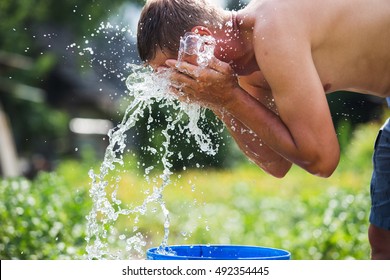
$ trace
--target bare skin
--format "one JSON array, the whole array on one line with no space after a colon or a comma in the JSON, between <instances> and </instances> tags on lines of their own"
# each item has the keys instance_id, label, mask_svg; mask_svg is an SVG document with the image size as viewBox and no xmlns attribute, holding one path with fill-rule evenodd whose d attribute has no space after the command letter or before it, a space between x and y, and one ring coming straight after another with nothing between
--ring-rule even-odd
<instances>
[{"instance_id":1,"label":"bare skin","mask_svg":"<svg viewBox=\"0 0 390 280\"><path fill-rule=\"evenodd\" d=\"M330 176L338 165L340 153L339 146L326 98L327 93L343 90L354 91L384 97L390 96L390 0L369 0L327 0L314 2L310 0L252 0L246 8L237 12L236 18L230 12L224 11L227 22L233 19L233 27L215 28L211 26L195 26L193 31L203 35L212 35L217 41L215 56L207 68L199 70L193 63L182 63L176 68L176 54L166 56L161 50L151 63L153 68L170 67L175 70L171 77L173 84L181 84L180 97L191 102L198 102L214 111L224 122L242 151L265 171L277 177L283 177L294 163L312 174L324 177ZM370 225L369 234L373 259L390 259L390 231Z\"/></svg>"},{"instance_id":2,"label":"bare skin","mask_svg":"<svg viewBox=\"0 0 390 280\"><path fill-rule=\"evenodd\" d=\"M188 63L182 63L180 69L175 68L176 60L167 60L164 64L177 70L172 80L186 85L181 90L192 100L210 108L219 115L226 114L239 121L256 134L263 143L262 149L266 146L270 149L269 156L278 163L279 168L266 171L281 178L290 168L288 164L279 164L284 160L298 165L312 174L326 177L331 175L339 162L339 147L325 95L327 93L339 90L351 90L383 97L390 95L390 2L383 0L372 2L364 0L349 0L345 1L329 0L314 4L309 0L298 0L292 1L266 0L264 1L253 1L244 9L239 11L235 20L237 29L205 27L194 27L194 31L207 35L213 35L217 40L216 59L211 62L208 68L202 70L200 75L195 75L197 66ZM270 89L279 114L265 107L258 97L270 94ZM251 151L248 154L265 155L261 152ZM240 135L236 134L235 139L240 143ZM264 161L269 165L270 160L265 157ZM231 18L230 13L226 15L227 21ZM238 79L233 73L242 76ZM246 147L245 141L240 147ZM272 151L282 157L274 155Z\"/></svg>"}]
</instances>

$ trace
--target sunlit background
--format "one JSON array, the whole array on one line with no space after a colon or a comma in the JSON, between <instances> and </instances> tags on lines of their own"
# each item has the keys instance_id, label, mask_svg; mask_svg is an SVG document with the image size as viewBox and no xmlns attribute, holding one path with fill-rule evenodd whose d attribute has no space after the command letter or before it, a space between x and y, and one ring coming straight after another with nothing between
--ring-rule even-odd
<instances>
[{"instance_id":1,"label":"sunlit background","mask_svg":"<svg viewBox=\"0 0 390 280\"><path fill-rule=\"evenodd\" d=\"M81 156L82 151L91 150L101 158L107 143L106 133L119 122L127 104L125 79L129 73L131 65L139 62L135 44L136 27L143 1L86 1L79 5L76 0L60 4L54 1L39 1L33 2L21 0L15 1L3 0L0 13L3 22L0 28L2 40L0 44L0 73L1 77L0 96L1 121L0 173L4 176L24 175L32 178L41 170L53 170L63 156ZM215 0L214 3L223 7L241 5L240 1Z\"/></svg>"},{"instance_id":2,"label":"sunlit background","mask_svg":"<svg viewBox=\"0 0 390 280\"><path fill-rule=\"evenodd\" d=\"M66 1L44 0L0 0L0 259L81 258L85 252L85 217L91 208L88 173L91 167L98 169L109 141L107 133L121 122L130 100L125 82L134 64L139 64L135 39L137 22L144 0L72 0ZM166 198L173 217L181 222L181 228L171 227L172 242L186 242L245 243L287 248L298 258L322 259L339 258L369 258L366 230L369 199L368 192L372 147L377 130L387 113L384 99L348 93L327 96L343 153L340 167L330 181L314 178L296 168L283 181L271 178L245 159L227 133L223 130L218 154L213 157L202 155L186 138L176 143L172 170L179 172L176 185L168 190ZM155 146L161 145L161 126L170 114L156 106L153 117L157 124L150 130L147 124L147 118L140 120L134 131L130 131L125 156L129 164L120 171L124 188L118 191L123 200L143 199L133 191L144 184L144 177L135 172L150 165L156 159L144 153L143 144L151 140ZM161 238L161 218L156 215L141 223L138 229L148 237L147 246L156 245ZM237 9L246 5L249 1L228 0L212 0L216 4L227 9ZM132 230L121 224L117 229L128 235ZM191 154L191 160L178 160L182 153ZM209 119L212 123L216 119L210 113Z\"/></svg>"}]
</instances>

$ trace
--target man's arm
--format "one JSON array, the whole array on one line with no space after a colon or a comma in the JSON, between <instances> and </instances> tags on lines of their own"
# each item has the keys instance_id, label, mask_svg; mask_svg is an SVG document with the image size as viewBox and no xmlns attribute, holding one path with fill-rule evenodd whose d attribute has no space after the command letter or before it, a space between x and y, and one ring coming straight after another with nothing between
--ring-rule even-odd
<instances>
[{"instance_id":1,"label":"man's arm","mask_svg":"<svg viewBox=\"0 0 390 280\"><path fill-rule=\"evenodd\" d=\"M301 62L299 69L295 64L292 70L287 64L285 69L283 59L293 59L281 56L279 61L276 62L278 54L273 55L274 65L281 73L274 72L268 67L262 69L266 79L270 79L270 84L279 115L276 114L240 87L232 74L232 70L229 65L220 61L215 58L210 61L209 68L200 70L194 65L187 63L182 63L176 72L171 75L171 79L178 84L188 100L198 102L214 111L226 112L255 133L265 145L288 161L296 164L312 174L325 177L330 176L338 164L339 158L339 147L325 95L312 61L305 58L306 54L302 53L294 58ZM176 60L167 60L166 64L170 67L175 67ZM300 54L298 49L295 54Z\"/></svg>"},{"instance_id":2,"label":"man's arm","mask_svg":"<svg viewBox=\"0 0 390 280\"><path fill-rule=\"evenodd\" d=\"M171 75L171 79L177 83L189 101L198 102L214 111L226 112L255 133L263 142L269 148L288 161L298 165L307 171L318 176L327 177L333 173L339 161L339 147L325 95L312 61L305 57L305 53L296 49L293 58L303 62L299 65L285 65L284 59L291 60L290 53L286 56L274 54L272 63L268 60L269 65L275 66L281 73L276 72L266 66L262 70L271 87L279 115L276 114L240 87L232 75L232 71L229 65L214 58L209 64L209 68L200 70L194 65L187 63L182 63L176 72ZM171 67L175 67L176 60L167 60L166 64Z\"/></svg>"},{"instance_id":3,"label":"man's arm","mask_svg":"<svg viewBox=\"0 0 390 280\"><path fill-rule=\"evenodd\" d=\"M288 17L275 20L270 20L255 31L262 35L266 40L258 39L255 43L256 58L261 70L270 86L277 106L279 115L275 115L263 105L254 101L237 87L233 89L233 98L226 106L226 110L255 132L270 148L279 153L287 159L313 174L326 177L331 175L339 162L339 146L323 87L312 58L309 36L303 32L304 28L291 24Z\"/></svg>"},{"instance_id":4,"label":"man's arm","mask_svg":"<svg viewBox=\"0 0 390 280\"><path fill-rule=\"evenodd\" d=\"M257 62L265 78L270 85L279 116L240 87L229 64L213 58L206 69L199 69L190 63L183 63L172 76L173 80L182 86L183 91L189 99L214 109L225 111L238 120L257 135L264 143L268 147L288 161L298 165L307 171L318 176L327 177L331 175L337 166L340 154L338 141L333 124L324 90L312 58L310 41L299 24L288 22L295 17L286 17L287 21L282 17L275 21L270 19L255 31L263 36L257 36L254 45ZM166 64L170 67L175 67L175 60L167 60Z\"/></svg>"},{"instance_id":5,"label":"man's arm","mask_svg":"<svg viewBox=\"0 0 390 280\"><path fill-rule=\"evenodd\" d=\"M206 99L214 99L213 96L219 96L202 92L202 84L196 77L191 77L190 71L182 73L178 71L173 73L171 77L172 81L172 91L176 93L179 99L185 102L199 102L204 106L209 107L214 113L224 124L238 146L245 155L266 172L276 177L280 178L284 177L293 164L287 160L282 156L271 149L250 129L230 113L226 111L224 107L217 101L210 102ZM275 114L277 114L275 105L272 99L272 95L270 91L255 86L251 86L240 78L240 87L245 94L253 96L255 102L262 103L270 109ZM196 69L196 65L190 62L182 62L181 66L188 67L192 69ZM176 60L171 60L166 62L168 66L172 67L176 66ZM221 63L222 67L227 66L226 70L229 72L231 70L229 64ZM212 84L217 86L222 83L216 82ZM214 62L218 64L222 62L215 59ZM202 97L202 95L207 95L207 98ZM233 82L237 87L239 84ZM177 82L178 88L174 86ZM212 89L208 91L214 93ZM199 70L194 71L199 73ZM197 88L199 85L201 88Z\"/></svg>"},{"instance_id":6,"label":"man's arm","mask_svg":"<svg viewBox=\"0 0 390 280\"><path fill-rule=\"evenodd\" d=\"M293 164L266 146L256 134L227 112L224 113L217 110L214 113L221 119L239 147L244 153L245 155L266 172L278 178L284 177Z\"/></svg>"}]
</instances>

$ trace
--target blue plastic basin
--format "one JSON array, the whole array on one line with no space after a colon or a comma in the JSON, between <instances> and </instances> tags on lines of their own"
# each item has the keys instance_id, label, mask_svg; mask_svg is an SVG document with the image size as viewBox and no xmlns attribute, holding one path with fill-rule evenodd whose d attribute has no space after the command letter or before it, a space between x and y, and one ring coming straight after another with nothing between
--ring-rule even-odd
<instances>
[{"instance_id":1,"label":"blue plastic basin","mask_svg":"<svg viewBox=\"0 0 390 280\"><path fill-rule=\"evenodd\" d=\"M158 248L151 248L147 250L146 256L148 260L203 260L207 259L214 260L285 260L290 260L291 255L288 251L280 249L264 247L254 246L230 245L177 245L168 247L163 251Z\"/></svg>"}]
</instances>

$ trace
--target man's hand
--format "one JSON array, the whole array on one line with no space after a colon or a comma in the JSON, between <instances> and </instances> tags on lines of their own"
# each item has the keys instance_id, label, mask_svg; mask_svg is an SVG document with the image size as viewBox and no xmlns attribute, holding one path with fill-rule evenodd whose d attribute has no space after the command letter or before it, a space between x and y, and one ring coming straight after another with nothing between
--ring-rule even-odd
<instances>
[{"instance_id":1,"label":"man's hand","mask_svg":"<svg viewBox=\"0 0 390 280\"><path fill-rule=\"evenodd\" d=\"M234 98L232 93L235 88L239 87L237 78L229 64L221 61L214 57L210 61L207 67L202 67L186 62L177 63L177 61L171 59L166 61L166 65L174 70L171 76L173 90L178 96L181 101L188 102L196 102L203 106L214 110L217 109L221 110L224 107L233 102Z\"/></svg>"}]
</instances>

